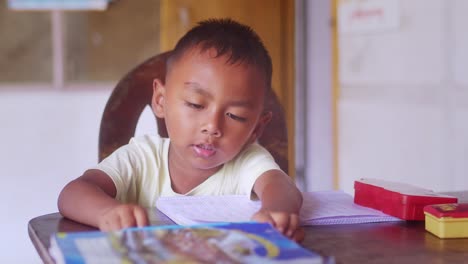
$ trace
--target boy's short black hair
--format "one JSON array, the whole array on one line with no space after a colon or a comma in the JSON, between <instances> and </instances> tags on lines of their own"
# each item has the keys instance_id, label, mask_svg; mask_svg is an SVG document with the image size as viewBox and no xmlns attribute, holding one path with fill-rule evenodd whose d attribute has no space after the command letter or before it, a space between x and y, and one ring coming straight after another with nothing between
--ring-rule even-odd
<instances>
[{"instance_id":1,"label":"boy's short black hair","mask_svg":"<svg viewBox=\"0 0 468 264\"><path fill-rule=\"evenodd\" d=\"M171 66L171 63L178 60L184 53L192 48L196 47L200 48L202 52L207 50L213 48L217 51L216 57L227 55L229 56L227 63L233 64L238 63L244 63L255 66L260 70L264 72L268 91L271 87L272 65L271 58L259 36L248 26L239 23L229 18L223 19L210 19L199 22L200 23L189 31L178 41L167 62L168 70Z\"/></svg>"}]
</instances>

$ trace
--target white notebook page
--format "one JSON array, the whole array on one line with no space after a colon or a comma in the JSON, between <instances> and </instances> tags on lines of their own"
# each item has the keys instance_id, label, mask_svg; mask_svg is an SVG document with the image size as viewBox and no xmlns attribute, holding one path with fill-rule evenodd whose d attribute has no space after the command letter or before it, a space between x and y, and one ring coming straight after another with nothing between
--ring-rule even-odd
<instances>
[{"instance_id":1,"label":"white notebook page","mask_svg":"<svg viewBox=\"0 0 468 264\"><path fill-rule=\"evenodd\" d=\"M251 217L260 207L260 201L251 201L247 196L233 195L225 196L188 196L162 197L158 199L156 205L159 210L170 218L176 223L182 225L188 225L215 222L238 222L249 221ZM360 223L394 221L400 221L400 219L387 215L377 210L354 204L352 196L341 191L323 191L321 192L307 192L303 193L304 200L300 215L301 225L308 225L351 224Z\"/></svg>"}]
</instances>

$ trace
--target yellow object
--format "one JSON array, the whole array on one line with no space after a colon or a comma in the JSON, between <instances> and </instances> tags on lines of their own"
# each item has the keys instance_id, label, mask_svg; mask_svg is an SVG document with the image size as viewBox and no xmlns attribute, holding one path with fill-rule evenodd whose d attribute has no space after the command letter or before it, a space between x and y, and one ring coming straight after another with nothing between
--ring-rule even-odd
<instances>
[{"instance_id":1,"label":"yellow object","mask_svg":"<svg viewBox=\"0 0 468 264\"><path fill-rule=\"evenodd\" d=\"M447 204L445 205L437 205L427 206L424 208L425 220L425 229L440 238L468 238L468 218L464 214L462 218L454 212L458 210L453 210L453 217L449 214L439 215L433 211L434 207L438 207L440 209L446 209L443 211L452 211L447 207L452 207L458 204ZM428 208L431 207L431 209Z\"/></svg>"}]
</instances>

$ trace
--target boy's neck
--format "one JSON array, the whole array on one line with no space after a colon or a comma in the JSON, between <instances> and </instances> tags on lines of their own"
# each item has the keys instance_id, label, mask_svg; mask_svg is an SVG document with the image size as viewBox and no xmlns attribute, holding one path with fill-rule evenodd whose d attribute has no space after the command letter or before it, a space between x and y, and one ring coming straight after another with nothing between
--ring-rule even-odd
<instances>
[{"instance_id":1,"label":"boy's neck","mask_svg":"<svg viewBox=\"0 0 468 264\"><path fill-rule=\"evenodd\" d=\"M202 183L222 168L222 165L217 168L210 170L205 170L189 168L182 166L171 157L171 152L169 147L168 162L168 168L169 174L171 181L171 187L174 192L181 194L187 193Z\"/></svg>"}]
</instances>

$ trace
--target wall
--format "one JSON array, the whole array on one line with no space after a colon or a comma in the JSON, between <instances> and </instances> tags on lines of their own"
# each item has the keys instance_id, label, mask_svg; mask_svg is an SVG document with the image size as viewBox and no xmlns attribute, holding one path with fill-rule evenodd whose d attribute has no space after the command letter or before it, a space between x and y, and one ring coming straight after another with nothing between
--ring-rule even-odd
<instances>
[{"instance_id":1,"label":"wall","mask_svg":"<svg viewBox=\"0 0 468 264\"><path fill-rule=\"evenodd\" d=\"M57 212L56 202L58 194L64 185L71 180L81 175L83 171L97 162L97 143L100 118L110 90L86 91L0 91L0 123L2 127L0 131L2 145L0 149L0 176L2 180L0 198L2 212L0 218L3 229L0 249L0 263L41 263L37 253L29 239L27 229L27 224L30 219L39 215ZM156 127L151 118L151 112L146 110L137 129L137 134L155 131Z\"/></svg>"},{"instance_id":2,"label":"wall","mask_svg":"<svg viewBox=\"0 0 468 264\"><path fill-rule=\"evenodd\" d=\"M332 79L332 30L330 17L332 8L331 1L318 1L296 0L296 92L295 113L296 123L295 147L296 155L296 182L303 191L329 190L334 188L333 132Z\"/></svg>"},{"instance_id":3,"label":"wall","mask_svg":"<svg viewBox=\"0 0 468 264\"><path fill-rule=\"evenodd\" d=\"M340 77L341 95L339 99L339 162L340 188L352 193L353 180L363 177L370 177L405 182L438 191L443 191L468 189L468 137L468 78L466 72L468 65L468 36L466 32L468 2L463 0L446 1L442 0L413 0L400 2L400 25L397 29L368 34L340 34Z\"/></svg>"}]
</instances>

